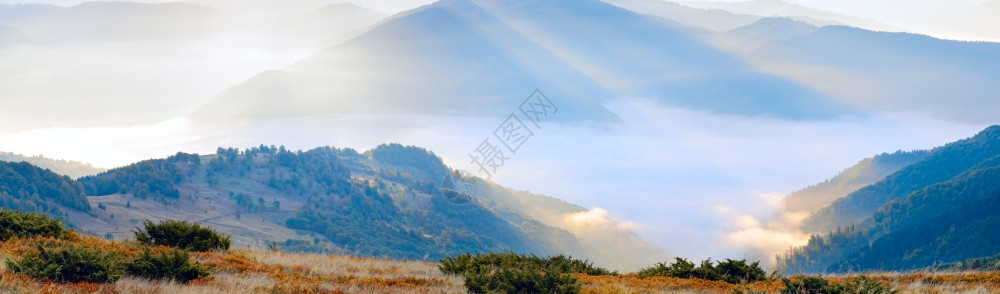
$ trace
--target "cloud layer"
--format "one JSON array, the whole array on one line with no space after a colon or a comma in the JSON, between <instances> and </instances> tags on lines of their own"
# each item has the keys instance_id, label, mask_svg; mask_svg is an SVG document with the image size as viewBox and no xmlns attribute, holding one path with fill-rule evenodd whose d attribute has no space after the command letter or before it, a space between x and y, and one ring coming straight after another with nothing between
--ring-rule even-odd
<instances>
[{"instance_id":1,"label":"cloud layer","mask_svg":"<svg viewBox=\"0 0 1000 294\"><path fill-rule=\"evenodd\" d=\"M545 123L497 173L492 179L505 186L553 196L592 209L585 213L563 216L566 227L584 235L588 228L631 229L672 255L694 258L747 257L769 259L774 253L801 242L804 237L789 230L802 216L784 214L780 207L780 196L830 177L864 157L888 151L930 148L974 134L983 127L935 120L917 114L897 114L826 121L802 122L720 115L666 107L646 99L625 99L608 107L625 120L619 124ZM62 128L0 133L0 150L90 161L106 168L148 158L164 157L178 151L211 153L219 146L249 147L264 144L284 145L294 150L328 145L366 150L386 141L426 147L445 159L453 168L475 171L467 155L505 119L501 117L471 117L400 115L355 115L264 121L240 125L196 125L180 117L159 124L130 127ZM512 99L512 110L520 99Z\"/></svg>"}]
</instances>

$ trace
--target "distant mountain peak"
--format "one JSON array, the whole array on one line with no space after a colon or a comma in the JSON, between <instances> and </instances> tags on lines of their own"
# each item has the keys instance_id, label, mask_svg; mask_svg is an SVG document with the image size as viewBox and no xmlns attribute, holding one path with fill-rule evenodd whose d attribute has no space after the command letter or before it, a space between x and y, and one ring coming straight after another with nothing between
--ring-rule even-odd
<instances>
[{"instance_id":1,"label":"distant mountain peak","mask_svg":"<svg viewBox=\"0 0 1000 294\"><path fill-rule=\"evenodd\" d=\"M47 158L41 155L28 156L14 153L0 151L0 161L15 162L27 162L38 167L51 170L56 173L74 178L78 178L83 176L96 174L105 171L107 169L95 167L88 163L76 161L53 159Z\"/></svg>"}]
</instances>

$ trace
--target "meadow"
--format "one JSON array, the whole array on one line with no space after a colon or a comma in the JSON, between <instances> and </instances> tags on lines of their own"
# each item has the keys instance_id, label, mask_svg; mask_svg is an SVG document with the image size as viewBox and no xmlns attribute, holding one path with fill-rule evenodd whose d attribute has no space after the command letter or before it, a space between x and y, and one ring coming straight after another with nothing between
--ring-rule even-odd
<instances>
[{"instance_id":1,"label":"meadow","mask_svg":"<svg viewBox=\"0 0 1000 294\"><path fill-rule=\"evenodd\" d=\"M0 262L0 292L5 293L358 293L467 293L463 279L460 275L442 273L437 263L429 262L388 260L384 259L285 253L280 251L232 249L226 251L192 252L191 259L209 269L210 275L184 283L125 276L113 283L60 283L32 278L27 275L9 272ZM781 281L773 280L739 284L693 278L678 278L657 276L640 278L636 273L614 275L572 274L579 280L581 293L732 293L735 289L749 293L780 293L785 287ZM1000 293L1000 272L963 272L958 273L868 273L868 278L886 283L901 293ZM31 251L34 243L52 244L71 243L105 250L126 256L135 256L141 253L141 247L129 242L115 242L96 237L74 233L69 237L60 239L48 237L14 238L0 243L0 259L7 260ZM825 276L832 283L845 283L857 275Z\"/></svg>"},{"instance_id":2,"label":"meadow","mask_svg":"<svg viewBox=\"0 0 1000 294\"><path fill-rule=\"evenodd\" d=\"M0 210L0 293L465 293L846 293L1000 293L1000 272L946 272L874 273L826 276L798 276L784 277L774 272L768 275L756 262L728 259L717 261L706 260L697 265L679 257L672 263L659 263L634 273L620 273L595 266L591 262L561 255L542 257L512 253L463 254L444 258L437 262L396 260L347 256L287 253L277 243L265 250L231 249L229 237L195 223L180 221L145 222L144 227L134 229L135 239L114 241L69 230L59 221L40 214Z\"/></svg>"}]
</instances>

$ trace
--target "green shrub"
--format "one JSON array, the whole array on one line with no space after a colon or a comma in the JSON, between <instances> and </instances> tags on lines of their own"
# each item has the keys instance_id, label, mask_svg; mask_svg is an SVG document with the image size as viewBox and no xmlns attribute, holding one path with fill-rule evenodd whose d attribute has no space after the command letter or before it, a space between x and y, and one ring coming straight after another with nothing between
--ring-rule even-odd
<instances>
[{"instance_id":1,"label":"green shrub","mask_svg":"<svg viewBox=\"0 0 1000 294\"><path fill-rule=\"evenodd\" d=\"M726 259L715 264L709 259L704 261L698 266L686 259L677 257L672 264L658 263L654 266L642 269L637 273L637 277L644 278L655 276L663 276L679 278L696 278L715 281L724 281L731 284L750 283L769 279L766 273L760 266L758 262L747 264L746 260L738 260Z\"/></svg>"},{"instance_id":2,"label":"green shrub","mask_svg":"<svg viewBox=\"0 0 1000 294\"><path fill-rule=\"evenodd\" d=\"M683 258L676 257L674 263L668 265L665 263L658 263L653 266L646 268L644 268L637 272L637 277L644 278L655 276L663 276L681 278L694 278L694 269L696 268L694 264Z\"/></svg>"},{"instance_id":3,"label":"green shrub","mask_svg":"<svg viewBox=\"0 0 1000 294\"><path fill-rule=\"evenodd\" d=\"M828 280L817 276L805 276L798 280L794 280L787 278L783 278L782 281L786 288L780 292L783 294L815 294L836 293L836 289L830 286Z\"/></svg>"},{"instance_id":4,"label":"green shrub","mask_svg":"<svg viewBox=\"0 0 1000 294\"><path fill-rule=\"evenodd\" d=\"M724 261L720 261L715 267L715 271L720 276L722 280L732 284L745 283L751 283L757 281L762 281L768 279L766 272L760 267L759 261L747 264L746 260L737 260L727 259Z\"/></svg>"},{"instance_id":5,"label":"green shrub","mask_svg":"<svg viewBox=\"0 0 1000 294\"><path fill-rule=\"evenodd\" d=\"M581 290L578 281L571 273L582 273L592 275L616 275L618 272L612 272L602 268L595 267L589 262L561 255L543 258L532 255L528 256L514 253L490 253L484 254L465 254L441 259L439 267L442 272L450 274L458 274L464 276L466 287L471 293L577 293Z\"/></svg>"},{"instance_id":6,"label":"green shrub","mask_svg":"<svg viewBox=\"0 0 1000 294\"><path fill-rule=\"evenodd\" d=\"M830 293L835 293L852 294L856 293L873 294L892 294L899 293L899 290L894 289L887 284L879 281L873 280L865 276L858 276L851 280L850 282L842 284L832 285Z\"/></svg>"},{"instance_id":7,"label":"green shrub","mask_svg":"<svg viewBox=\"0 0 1000 294\"><path fill-rule=\"evenodd\" d=\"M209 251L217 249L227 250L230 246L230 237L216 232L208 227L203 227L197 223L183 221L169 220L165 220L156 225L147 219L144 223L144 229L133 230L137 240L140 244L149 245L160 245L193 251Z\"/></svg>"},{"instance_id":8,"label":"green shrub","mask_svg":"<svg viewBox=\"0 0 1000 294\"><path fill-rule=\"evenodd\" d=\"M491 253L473 255L468 253L441 259L439 267L443 273L460 274L472 268L484 265L492 265L500 267L517 267L529 265L538 268L552 268L560 272L571 273L581 273L591 275L617 275L617 272L594 266L588 261L576 259L563 255L552 256L544 258L538 257L534 255L527 256L511 252L507 253Z\"/></svg>"},{"instance_id":9,"label":"green shrub","mask_svg":"<svg viewBox=\"0 0 1000 294\"><path fill-rule=\"evenodd\" d=\"M579 293L581 288L576 277L562 272L554 268L543 269L532 265L527 265L520 267L505 267L490 265L483 265L475 267L464 273L466 287L470 293Z\"/></svg>"},{"instance_id":10,"label":"green shrub","mask_svg":"<svg viewBox=\"0 0 1000 294\"><path fill-rule=\"evenodd\" d=\"M544 267L554 267L558 269L562 272L575 273L580 273L590 275L618 275L617 271L610 271L606 269L594 266L590 261L575 259L569 256L561 255L551 256L540 261ZM533 257L537 259L537 257L531 256Z\"/></svg>"},{"instance_id":11,"label":"green shrub","mask_svg":"<svg viewBox=\"0 0 1000 294\"><path fill-rule=\"evenodd\" d=\"M31 237L36 236L59 237L65 235L66 229L62 223L43 214L31 213L26 213L4 209L0 209L0 241L4 241L14 237Z\"/></svg>"},{"instance_id":12,"label":"green shrub","mask_svg":"<svg viewBox=\"0 0 1000 294\"><path fill-rule=\"evenodd\" d=\"M123 276L122 259L116 254L82 246L70 245L60 247L53 250L47 250L38 244L38 254L28 254L19 260L7 260L6 265L9 271L24 274L37 279L44 279L62 283L69 282L113 283Z\"/></svg>"},{"instance_id":13,"label":"green shrub","mask_svg":"<svg viewBox=\"0 0 1000 294\"><path fill-rule=\"evenodd\" d=\"M151 279L171 279L181 283L187 283L188 281L202 277L208 276L208 271L197 263L192 263L190 259L190 255L185 251L173 249L168 252L163 252L157 255L152 255L148 247L141 255L126 265L126 270L129 275Z\"/></svg>"},{"instance_id":14,"label":"green shrub","mask_svg":"<svg viewBox=\"0 0 1000 294\"><path fill-rule=\"evenodd\" d=\"M764 290L754 290L747 288L743 290L738 289L734 289L732 293L735 294L768 294L768 292Z\"/></svg>"},{"instance_id":15,"label":"green shrub","mask_svg":"<svg viewBox=\"0 0 1000 294\"><path fill-rule=\"evenodd\" d=\"M786 288L780 293L785 294L853 294L857 293L872 294L894 294L899 292L883 282L872 280L864 276L859 276L846 283L840 284L832 284L827 280L821 277L813 276L806 276L796 280L785 278L782 281Z\"/></svg>"}]
</instances>

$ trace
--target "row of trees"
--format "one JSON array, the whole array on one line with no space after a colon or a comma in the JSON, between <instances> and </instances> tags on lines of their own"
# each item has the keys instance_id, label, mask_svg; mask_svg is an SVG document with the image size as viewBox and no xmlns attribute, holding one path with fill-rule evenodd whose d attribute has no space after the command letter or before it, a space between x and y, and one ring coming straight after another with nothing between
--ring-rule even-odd
<instances>
[{"instance_id":1,"label":"row of trees","mask_svg":"<svg viewBox=\"0 0 1000 294\"><path fill-rule=\"evenodd\" d=\"M54 203L60 204L83 211L90 211L90 206L85 194L85 187L67 176L59 175L49 170L40 168L25 162L0 162L0 207L30 211L44 212L57 214Z\"/></svg>"},{"instance_id":2,"label":"row of trees","mask_svg":"<svg viewBox=\"0 0 1000 294\"><path fill-rule=\"evenodd\" d=\"M123 167L113 169L97 175L83 177L78 180L86 189L88 195L100 196L121 193L132 193L135 197L144 199L149 198L157 199L166 198L177 199L181 196L176 186L186 177L177 164L200 165L201 161L198 154L177 153L176 155L163 159L146 160Z\"/></svg>"}]
</instances>

